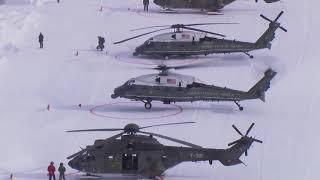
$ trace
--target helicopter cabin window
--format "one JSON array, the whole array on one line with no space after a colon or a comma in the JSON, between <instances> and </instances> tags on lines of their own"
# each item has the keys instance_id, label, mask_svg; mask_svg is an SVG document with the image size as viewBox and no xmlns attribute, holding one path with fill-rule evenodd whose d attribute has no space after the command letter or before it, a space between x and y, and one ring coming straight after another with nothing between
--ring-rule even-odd
<instances>
[{"instance_id":1,"label":"helicopter cabin window","mask_svg":"<svg viewBox=\"0 0 320 180\"><path fill-rule=\"evenodd\" d=\"M182 39L190 39L190 35L188 34L182 34Z\"/></svg>"},{"instance_id":2,"label":"helicopter cabin window","mask_svg":"<svg viewBox=\"0 0 320 180\"><path fill-rule=\"evenodd\" d=\"M168 78L167 80L167 84L174 85L176 84L176 79L172 79Z\"/></svg>"},{"instance_id":3,"label":"helicopter cabin window","mask_svg":"<svg viewBox=\"0 0 320 180\"><path fill-rule=\"evenodd\" d=\"M172 36L172 39L176 39L176 34L172 34L171 38Z\"/></svg>"},{"instance_id":4,"label":"helicopter cabin window","mask_svg":"<svg viewBox=\"0 0 320 180\"><path fill-rule=\"evenodd\" d=\"M138 155L136 154L126 154L126 153L122 155L122 169L125 170L138 170Z\"/></svg>"}]
</instances>

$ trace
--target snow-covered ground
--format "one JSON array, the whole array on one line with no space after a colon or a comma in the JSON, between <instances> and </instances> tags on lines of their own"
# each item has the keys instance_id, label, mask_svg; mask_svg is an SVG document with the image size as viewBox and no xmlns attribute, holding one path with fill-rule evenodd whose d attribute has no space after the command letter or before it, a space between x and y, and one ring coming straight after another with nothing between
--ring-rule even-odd
<instances>
[{"instance_id":1,"label":"snow-covered ground","mask_svg":"<svg viewBox=\"0 0 320 180\"><path fill-rule=\"evenodd\" d=\"M61 0L60 5L54 0L38 0L31 3L20 3L0 5L0 120L0 179L7 179L12 171L20 179L46 179L46 167L50 161L67 162L65 158L97 139L110 136L114 133L91 133L67 134L64 130L75 129L105 127L122 127L128 123L133 122L142 125L182 121L196 121L196 125L189 125L150 129L150 131L171 136L192 142L205 147L226 148L228 143L239 137L230 125L235 124L244 132L252 122L257 123L251 135L263 140L264 144L256 144L249 150L249 156L241 158L248 166L240 165L226 168L217 161L212 167L207 163L184 163L166 172L166 179L255 179L278 180L282 179L305 180L315 180L320 178L318 167L320 149L318 127L320 92L319 77L319 55L318 47L320 26L317 11L319 1L311 0L303 3L297 0L285 1L268 5L262 1L256 4L252 1L239 1L225 8L222 16L206 15L192 11L176 14L167 14L159 13L159 8L152 3L149 14L142 12L141 2L136 0L119 1L115 0L103 0L103 11L99 12L100 0ZM183 111L175 116L163 117L168 114L174 114L177 108L154 103L155 109L147 113L141 103L132 104L125 100L112 100L110 96L114 88L120 85L130 78L154 72L137 68L146 65L137 65L132 63L137 62L142 64L151 63L144 59L131 57L134 47L145 41L147 36L121 45L112 45L112 42L134 35L129 29L153 25L184 23L217 22L239 22L240 25L202 27L205 29L225 34L229 37L247 41L254 41L268 28L268 23L259 17L261 13L273 19L282 9L286 12L280 20L289 33L278 31L271 50L264 50L252 52L256 59L251 60L243 54L223 55L213 55L199 58L195 63L210 62L210 68L180 70L179 73L193 75L205 82L217 85L247 90L262 76L265 69L271 67L279 72L266 95L266 103L257 100L240 103L246 108L241 113L233 103L179 103ZM98 34L106 37L109 51L108 55L94 51ZM37 36L41 31L45 37L44 47L41 51L38 47ZM105 104L106 111L100 110L98 115L90 113L91 109ZM77 179L77 175L69 175L69 179ZM80 109L76 107L80 102L84 106ZM114 107L109 103L121 103ZM50 103L50 112L45 110ZM68 173L76 172L69 168ZM74 56L78 50L80 56ZM158 118L144 118L142 117L162 117Z\"/></svg>"}]
</instances>

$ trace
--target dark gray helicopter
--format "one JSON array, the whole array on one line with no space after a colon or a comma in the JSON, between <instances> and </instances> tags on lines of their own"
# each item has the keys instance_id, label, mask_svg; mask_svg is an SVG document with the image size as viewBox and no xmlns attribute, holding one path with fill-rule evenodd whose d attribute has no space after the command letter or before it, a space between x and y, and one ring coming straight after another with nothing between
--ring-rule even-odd
<instances>
[{"instance_id":1,"label":"dark gray helicopter","mask_svg":"<svg viewBox=\"0 0 320 180\"><path fill-rule=\"evenodd\" d=\"M247 136L254 125L253 122L244 136L234 125L232 126L241 136L241 138L227 145L232 147L225 149L216 149L202 148L201 146L159 134L142 131L141 130L146 128L180 124L195 123L193 122L182 122L178 123L175 123L163 124L140 127L135 124L127 124L124 128L106 129L90 129L66 131L69 132L118 131L122 131L122 132L109 138L101 140L96 140L94 144L68 157L68 159L71 159L68 164L74 169L96 176L116 177L119 176L134 176L150 178L155 178L162 175L166 170L175 166L183 162L192 161L192 162L201 161L209 161L209 164L216 160L221 162L224 166L230 166L240 164L243 162L239 159L245 152L246 157L248 155L247 151L254 142L262 143L262 141ZM187 147L166 146L158 142L154 137L158 137L164 139L187 146Z\"/></svg>"},{"instance_id":2,"label":"dark gray helicopter","mask_svg":"<svg viewBox=\"0 0 320 180\"><path fill-rule=\"evenodd\" d=\"M227 5L237 0L154 0L153 2L157 5L168 11L172 10L173 9L197 9L206 10L210 12L215 12L221 9ZM271 3L279 1L280 0L263 0L267 3ZM258 2L258 0L254 0L257 2Z\"/></svg>"},{"instance_id":3,"label":"dark gray helicopter","mask_svg":"<svg viewBox=\"0 0 320 180\"><path fill-rule=\"evenodd\" d=\"M114 99L120 97L143 102L146 109L151 109L152 106L151 101L160 101L165 104L169 104L173 102L183 102L206 101L233 101L238 107L241 112L244 108L238 103L243 100L260 99L265 102L265 92L270 88L270 82L276 74L272 69L268 69L264 74L266 75L248 91L243 91L231 89L224 87L219 87L217 86L204 84L196 81L195 77L172 73L169 72L169 69L178 69L189 68L193 66L187 65L188 66L171 67L163 66L159 66L153 69L160 70L160 74L152 74L140 76L129 80L121 86L116 88L111 96Z\"/></svg>"},{"instance_id":4,"label":"dark gray helicopter","mask_svg":"<svg viewBox=\"0 0 320 180\"><path fill-rule=\"evenodd\" d=\"M220 23L211 23L189 24L185 25L179 24L168 26L157 26L141 28L136 30L165 27L161 29L149 32L139 35L120 41L113 43L117 44L121 43L150 34L161 31L170 29L174 29L174 32L160 34L151 38L135 49L134 56L141 55L146 55L161 58L168 59L173 56L182 56L182 57L194 55L204 55L222 53L244 53L251 58L254 57L247 52L251 51L266 48L271 49L271 42L275 37L275 31L279 28L286 32L288 31L277 22L284 12L282 11L273 21L262 15L260 15L262 18L270 22L269 27L259 39L255 43L238 41L234 40L220 39L214 37L206 36L209 34L218 36L225 37L224 35L195 28L191 26L218 24ZM183 29L191 30L193 31L183 31ZM231 23L223 23L226 24L233 24Z\"/></svg>"}]
</instances>

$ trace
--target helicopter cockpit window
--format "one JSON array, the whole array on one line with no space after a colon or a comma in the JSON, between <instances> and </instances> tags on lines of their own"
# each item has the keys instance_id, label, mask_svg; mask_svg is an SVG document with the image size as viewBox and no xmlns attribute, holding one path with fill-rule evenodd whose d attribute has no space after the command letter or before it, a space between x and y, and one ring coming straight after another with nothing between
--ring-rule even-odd
<instances>
[{"instance_id":1,"label":"helicopter cockpit window","mask_svg":"<svg viewBox=\"0 0 320 180\"><path fill-rule=\"evenodd\" d=\"M148 48L149 47L153 45L153 42L149 40L147 43Z\"/></svg>"},{"instance_id":2,"label":"helicopter cockpit window","mask_svg":"<svg viewBox=\"0 0 320 180\"><path fill-rule=\"evenodd\" d=\"M133 79L129 80L124 84L127 85L129 86L134 84L135 82L135 80Z\"/></svg>"},{"instance_id":3,"label":"helicopter cockpit window","mask_svg":"<svg viewBox=\"0 0 320 180\"><path fill-rule=\"evenodd\" d=\"M95 160L95 156L90 153L87 153L85 157L84 155L82 159L84 161L88 161Z\"/></svg>"}]
</instances>

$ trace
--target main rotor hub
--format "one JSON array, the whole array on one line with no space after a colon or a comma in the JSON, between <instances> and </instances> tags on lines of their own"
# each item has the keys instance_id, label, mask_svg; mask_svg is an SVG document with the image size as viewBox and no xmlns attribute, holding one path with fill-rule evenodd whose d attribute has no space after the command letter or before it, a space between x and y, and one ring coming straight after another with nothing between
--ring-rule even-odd
<instances>
[{"instance_id":1,"label":"main rotor hub","mask_svg":"<svg viewBox=\"0 0 320 180\"><path fill-rule=\"evenodd\" d=\"M131 123L127 125L124 127L124 132L128 134L133 134L139 132L139 128L140 129L138 125L133 123Z\"/></svg>"}]
</instances>

